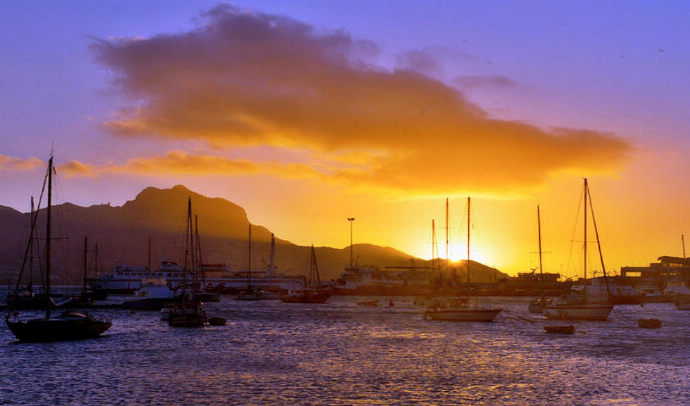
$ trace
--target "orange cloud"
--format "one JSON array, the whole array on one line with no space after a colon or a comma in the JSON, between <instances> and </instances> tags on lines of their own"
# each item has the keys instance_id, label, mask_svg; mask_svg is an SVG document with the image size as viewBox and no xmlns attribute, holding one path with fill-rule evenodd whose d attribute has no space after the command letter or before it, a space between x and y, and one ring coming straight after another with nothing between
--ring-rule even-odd
<instances>
[{"instance_id":1,"label":"orange cloud","mask_svg":"<svg viewBox=\"0 0 690 406\"><path fill-rule=\"evenodd\" d=\"M33 157L26 159L16 158L0 154L0 171L31 171L37 168L44 167L45 163L37 158Z\"/></svg>"},{"instance_id":2,"label":"orange cloud","mask_svg":"<svg viewBox=\"0 0 690 406\"><path fill-rule=\"evenodd\" d=\"M625 163L633 147L617 136L579 129L544 129L524 123L493 119L452 86L413 70L387 70L367 62L378 50L371 42L354 40L344 32L323 33L303 23L285 17L242 11L224 4L207 11L204 23L191 32L133 39L100 40L91 46L98 60L116 73L119 90L132 97L134 107L119 111L105 126L119 136L169 137L175 139L201 139L216 147L263 146L311 150L321 164L333 167L325 172L316 166L297 172L325 174L329 177L382 188L420 193L450 192L471 189L478 191L519 190L536 186L555 174L566 172L611 172ZM424 71L437 71L435 63L425 54L411 52L405 59L406 67ZM509 78L476 78L456 79L456 85L511 85ZM252 162L219 162L226 171L252 173L257 170ZM261 170L292 177L294 167L279 164L272 169L261 163ZM128 164L129 168L157 170L152 159ZM194 172L197 168L186 155L178 167ZM357 161L343 162L346 156L357 156ZM166 163L176 158L168 155Z\"/></svg>"},{"instance_id":3,"label":"orange cloud","mask_svg":"<svg viewBox=\"0 0 690 406\"><path fill-rule=\"evenodd\" d=\"M99 170L96 166L82 163L77 161L73 160L65 164L59 166L57 170L62 174L69 178L78 177L87 177L96 178L98 174Z\"/></svg>"},{"instance_id":4,"label":"orange cloud","mask_svg":"<svg viewBox=\"0 0 690 406\"><path fill-rule=\"evenodd\" d=\"M76 161L60 166L59 171L70 177L76 177L83 176L94 177L107 173L123 173L135 175L169 176L182 175L189 176L226 175L230 176L266 174L294 178L308 178L323 177L324 173L314 169L314 165L309 165L301 163L283 163L274 161L266 162L255 162L248 160L234 159L218 156L212 156L197 154L191 154L178 150L169 152L164 156L134 158L122 165L108 164L99 167L85 164ZM322 171L328 170L322 167Z\"/></svg>"}]
</instances>

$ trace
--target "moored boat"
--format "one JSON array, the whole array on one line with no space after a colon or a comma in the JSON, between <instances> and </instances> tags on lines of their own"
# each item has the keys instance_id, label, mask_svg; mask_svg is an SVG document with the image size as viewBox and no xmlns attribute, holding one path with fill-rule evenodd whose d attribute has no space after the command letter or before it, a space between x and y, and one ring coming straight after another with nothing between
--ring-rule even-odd
<instances>
[{"instance_id":1,"label":"moored boat","mask_svg":"<svg viewBox=\"0 0 690 406\"><path fill-rule=\"evenodd\" d=\"M439 301L436 306L427 309L424 314L424 318L439 321L467 321L490 322L494 320L502 310L498 308L483 308L470 305L467 297L461 298L450 298Z\"/></svg>"},{"instance_id":2,"label":"moored boat","mask_svg":"<svg viewBox=\"0 0 690 406\"><path fill-rule=\"evenodd\" d=\"M541 232L541 225L540 208L541 207L537 206L537 215L538 237L539 270L539 279L538 279L542 292L540 296L534 299L529 303L528 308L528 313L539 314L543 314L543 308L551 304L551 299L544 296L543 289L543 270L542 255ZM535 269L531 271L534 273Z\"/></svg>"},{"instance_id":3,"label":"moored boat","mask_svg":"<svg viewBox=\"0 0 690 406\"><path fill-rule=\"evenodd\" d=\"M321 304L327 302L333 293L330 288L322 285L321 283L317 261L314 247L312 244L311 249L311 256L308 276L304 288L290 291L285 295L281 296L280 300L285 303L304 303Z\"/></svg>"},{"instance_id":4,"label":"moored boat","mask_svg":"<svg viewBox=\"0 0 690 406\"><path fill-rule=\"evenodd\" d=\"M502 310L501 308L494 308L482 307L475 303L470 303L469 297L463 297L459 298L445 298L438 300L424 312L424 319L444 321L477 321L488 322L494 320ZM470 257L471 201L468 196L467 203L467 287L470 288ZM448 230L448 200L446 200L446 230ZM445 251L448 253L448 246ZM448 241L448 236L445 240ZM446 262L448 264L448 257Z\"/></svg>"},{"instance_id":5,"label":"moored boat","mask_svg":"<svg viewBox=\"0 0 690 406\"><path fill-rule=\"evenodd\" d=\"M547 325L549 326L544 326L544 330L548 333L553 334L574 334L575 330L574 326L572 325Z\"/></svg>"},{"instance_id":6,"label":"moored boat","mask_svg":"<svg viewBox=\"0 0 690 406\"><path fill-rule=\"evenodd\" d=\"M189 292L184 292L181 300L175 303L170 309L168 313L168 322L170 327L202 327L208 322L206 311L202 302L196 301Z\"/></svg>"},{"instance_id":7,"label":"moored boat","mask_svg":"<svg viewBox=\"0 0 690 406\"><path fill-rule=\"evenodd\" d=\"M559 298L543 308L543 315L550 319L604 321L607 320L614 306L609 301L609 295L608 280L601 251L596 224L591 206L591 199L589 199L590 206L588 207L588 198L590 195L587 179L585 179L583 188L584 210L584 242L583 246L584 256L584 283L578 287L582 289L572 292L567 296ZM587 211L591 211L602 268L603 274L602 283L595 283L587 280Z\"/></svg>"},{"instance_id":8,"label":"moored boat","mask_svg":"<svg viewBox=\"0 0 690 406\"><path fill-rule=\"evenodd\" d=\"M175 294L167 285L165 278L144 278L141 282L140 287L135 293L134 299L123 302L123 307L126 309L149 310L160 310L164 308L167 303L172 302L176 300Z\"/></svg>"},{"instance_id":9,"label":"moored boat","mask_svg":"<svg viewBox=\"0 0 690 406\"><path fill-rule=\"evenodd\" d=\"M357 304L358 306L373 307L377 307L379 303L379 300L377 299L373 300L368 300L358 301Z\"/></svg>"},{"instance_id":10,"label":"moored boat","mask_svg":"<svg viewBox=\"0 0 690 406\"><path fill-rule=\"evenodd\" d=\"M26 320L22 319L18 311L10 307L5 320L8 327L18 340L26 342L45 342L84 339L98 337L112 326L111 320L101 320L85 313L65 312L56 317L52 317L52 306L48 306L44 317ZM46 226L45 247L45 293L47 297L51 297L51 272L52 268L51 253L51 231L52 195L53 159L51 155L48 164L48 168L46 176L47 186ZM36 215L32 219L32 231L36 226Z\"/></svg>"}]
</instances>

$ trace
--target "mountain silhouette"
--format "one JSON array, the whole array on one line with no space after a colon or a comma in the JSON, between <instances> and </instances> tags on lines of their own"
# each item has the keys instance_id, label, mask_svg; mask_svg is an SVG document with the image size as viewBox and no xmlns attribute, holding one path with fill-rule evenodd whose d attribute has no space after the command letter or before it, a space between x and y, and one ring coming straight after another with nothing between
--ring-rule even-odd
<instances>
[{"instance_id":1,"label":"mountain silhouette","mask_svg":"<svg viewBox=\"0 0 690 406\"><path fill-rule=\"evenodd\" d=\"M94 246L98 245L98 273L107 273L118 261L133 265L157 267L161 260L184 262L187 201L191 198L194 221L198 225L199 237L203 261L207 263L226 263L234 270L246 270L248 265L248 236L250 223L245 209L222 198L208 198L179 185L169 189L147 188L122 206L98 205L83 207L68 203L55 206L53 212L56 225L53 232L55 239L53 261L57 283L76 283L82 275L84 238L88 237L88 276L94 275ZM6 280L17 276L28 237L30 213L21 213L9 207L0 206L0 222L3 226L0 235L0 276ZM355 244L353 250L360 264L384 266L428 266L427 261L415 258L396 249L368 244ZM310 247L297 245L276 236L275 262L279 273L303 276L309 265ZM350 260L350 247L341 248L317 247L316 252L322 279L336 279ZM269 264L271 231L260 225L252 225L252 270L264 270ZM45 214L39 215L39 235L43 233Z\"/></svg>"}]
</instances>

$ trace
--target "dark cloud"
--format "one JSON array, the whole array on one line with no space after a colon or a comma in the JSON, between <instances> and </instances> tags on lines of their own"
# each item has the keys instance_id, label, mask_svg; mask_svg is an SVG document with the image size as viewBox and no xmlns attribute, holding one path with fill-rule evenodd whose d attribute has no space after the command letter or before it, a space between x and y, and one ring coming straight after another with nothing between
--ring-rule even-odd
<instances>
[{"instance_id":1,"label":"dark cloud","mask_svg":"<svg viewBox=\"0 0 690 406\"><path fill-rule=\"evenodd\" d=\"M187 33L164 35L143 39L99 40L91 46L98 60L117 74L116 87L132 98L132 107L118 112L114 119L104 124L117 135L202 139L219 147L254 146L306 149L335 165L329 176L371 186L422 193L450 192L470 187L490 191L527 188L543 182L549 175L566 171L610 171L625 161L631 147L619 137L583 130L544 130L528 124L492 119L450 85L420 73L435 69L434 61L421 53L407 54L407 69L390 70L367 63L378 50L373 43L353 40L346 32L321 32L310 26L285 17L249 12L224 5L209 10L198 28ZM513 83L505 77L459 79L459 83L507 86ZM344 158L357 155L358 160L349 164Z\"/></svg>"}]
</instances>

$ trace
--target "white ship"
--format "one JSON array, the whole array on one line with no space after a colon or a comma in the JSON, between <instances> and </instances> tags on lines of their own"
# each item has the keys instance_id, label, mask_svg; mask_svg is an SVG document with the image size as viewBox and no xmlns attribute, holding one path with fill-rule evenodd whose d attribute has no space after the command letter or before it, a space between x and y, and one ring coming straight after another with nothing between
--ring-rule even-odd
<instances>
[{"instance_id":1,"label":"white ship","mask_svg":"<svg viewBox=\"0 0 690 406\"><path fill-rule=\"evenodd\" d=\"M114 266L112 273L88 280L89 285L93 288L106 290L111 293L131 293L139 288L142 278L165 278L170 288L174 289L191 287L193 278L175 262L163 261L157 270L151 270L147 267L129 265L121 262ZM217 264L201 264L200 269L201 274L198 279L201 287L210 292L227 293L237 290L246 288L248 271L233 271L224 263ZM252 271L251 282L254 287L266 290L276 290L287 291L293 289L301 289L303 285L303 279L299 277L281 276L275 272L275 268L270 267L265 271Z\"/></svg>"}]
</instances>

